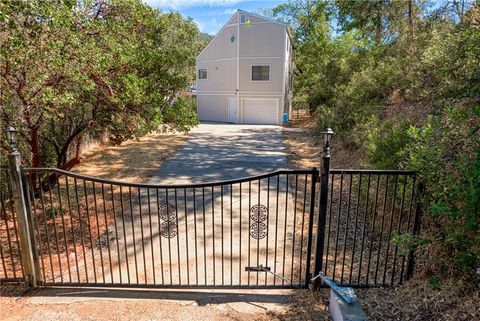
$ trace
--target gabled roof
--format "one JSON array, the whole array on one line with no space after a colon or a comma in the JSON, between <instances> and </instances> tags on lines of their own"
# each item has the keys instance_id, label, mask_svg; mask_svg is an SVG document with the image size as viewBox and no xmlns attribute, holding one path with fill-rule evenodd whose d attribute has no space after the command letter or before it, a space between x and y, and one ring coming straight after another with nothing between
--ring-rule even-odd
<instances>
[{"instance_id":1,"label":"gabled roof","mask_svg":"<svg viewBox=\"0 0 480 321\"><path fill-rule=\"evenodd\" d=\"M287 24L271 19L264 17L260 15L249 12L239 9L237 9L237 10L215 35L209 42L205 47L197 56L197 58L202 55L204 51L208 48L211 43L215 41L215 40L227 25L228 26L235 16L239 15L240 14L246 14L268 22L284 26L288 29L289 26ZM287 33L288 35L288 31L287 29Z\"/></svg>"},{"instance_id":2,"label":"gabled roof","mask_svg":"<svg viewBox=\"0 0 480 321\"><path fill-rule=\"evenodd\" d=\"M277 24L284 26L288 26L288 25L279 21L262 16L257 14L245 11L241 9L237 9L237 11L234 15L234 16L239 13L247 14L247 15L256 17L257 18L264 20L268 22L274 23ZM232 17L233 19L233 16Z\"/></svg>"}]
</instances>

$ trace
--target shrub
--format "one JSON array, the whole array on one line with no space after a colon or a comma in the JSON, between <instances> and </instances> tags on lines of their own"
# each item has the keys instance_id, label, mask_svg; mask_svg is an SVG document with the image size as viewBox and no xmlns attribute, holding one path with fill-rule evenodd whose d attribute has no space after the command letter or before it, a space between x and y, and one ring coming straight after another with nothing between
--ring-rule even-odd
<instances>
[{"instance_id":1,"label":"shrub","mask_svg":"<svg viewBox=\"0 0 480 321\"><path fill-rule=\"evenodd\" d=\"M453 273L459 270L466 278L478 278L476 271L480 263L480 192L480 106L474 107L448 108L441 116L431 116L421 128L411 127L407 130L410 142L404 147L402 153L405 158L406 167L418 170L425 183L426 189L423 202L426 212L423 223L425 236L430 241L430 249L433 254L429 262L431 270L438 274Z\"/></svg>"}]
</instances>

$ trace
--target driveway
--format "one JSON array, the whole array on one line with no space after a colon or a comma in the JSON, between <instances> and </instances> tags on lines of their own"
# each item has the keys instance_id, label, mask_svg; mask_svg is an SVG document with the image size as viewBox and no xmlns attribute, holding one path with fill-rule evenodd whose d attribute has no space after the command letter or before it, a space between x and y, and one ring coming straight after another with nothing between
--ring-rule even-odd
<instances>
[{"instance_id":1,"label":"driveway","mask_svg":"<svg viewBox=\"0 0 480 321\"><path fill-rule=\"evenodd\" d=\"M240 178L262 174L287 167L287 159L285 147L282 140L282 127L269 125L245 125L214 123L204 123L192 130L190 139L178 150L176 154L165 163L152 177L148 183L157 184L181 184L202 183Z\"/></svg>"}]
</instances>

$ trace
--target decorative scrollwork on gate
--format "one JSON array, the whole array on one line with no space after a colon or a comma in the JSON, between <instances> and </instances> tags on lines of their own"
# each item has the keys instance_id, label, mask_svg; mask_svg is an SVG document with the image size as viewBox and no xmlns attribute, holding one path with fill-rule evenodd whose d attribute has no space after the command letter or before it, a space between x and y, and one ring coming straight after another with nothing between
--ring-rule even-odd
<instances>
[{"instance_id":1,"label":"decorative scrollwork on gate","mask_svg":"<svg viewBox=\"0 0 480 321\"><path fill-rule=\"evenodd\" d=\"M168 238L172 238L176 236L177 234L177 225L173 222L167 222L169 221L161 223L160 228L160 233L163 237Z\"/></svg>"},{"instance_id":2,"label":"decorative scrollwork on gate","mask_svg":"<svg viewBox=\"0 0 480 321\"><path fill-rule=\"evenodd\" d=\"M158 208L159 215L162 220L165 221L171 222L175 221L176 217L176 207L173 205L169 203L165 202L160 202Z\"/></svg>"},{"instance_id":3,"label":"decorative scrollwork on gate","mask_svg":"<svg viewBox=\"0 0 480 321\"><path fill-rule=\"evenodd\" d=\"M250 236L255 239L263 239L268 233L268 229L267 225L263 223L259 223L255 222L256 223L251 224L250 229Z\"/></svg>"},{"instance_id":4,"label":"decorative scrollwork on gate","mask_svg":"<svg viewBox=\"0 0 480 321\"><path fill-rule=\"evenodd\" d=\"M252 220L252 224L250 226L250 236L255 239L261 239L268 235L268 209L265 205L261 204L256 204L250 208L250 219ZM266 224L263 222L267 221Z\"/></svg>"},{"instance_id":5,"label":"decorative scrollwork on gate","mask_svg":"<svg viewBox=\"0 0 480 321\"><path fill-rule=\"evenodd\" d=\"M258 223L266 220L268 216L268 211L267 207L262 204L258 204L253 206L252 206L250 210L250 214L251 220Z\"/></svg>"}]
</instances>

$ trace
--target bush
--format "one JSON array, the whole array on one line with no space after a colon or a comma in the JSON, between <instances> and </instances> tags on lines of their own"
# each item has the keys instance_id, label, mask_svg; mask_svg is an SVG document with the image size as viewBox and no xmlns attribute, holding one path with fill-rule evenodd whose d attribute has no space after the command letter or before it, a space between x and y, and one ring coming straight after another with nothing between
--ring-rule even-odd
<instances>
[{"instance_id":1,"label":"bush","mask_svg":"<svg viewBox=\"0 0 480 321\"><path fill-rule=\"evenodd\" d=\"M429 240L432 253L436 253L429 261L431 270L439 274L452 273L460 271L468 278L478 278L476 271L480 264L480 187L480 106L474 107L448 108L441 116L431 116L423 126L418 128L411 126L407 132L410 141L402 150L405 160L406 167L418 170L425 183L426 189L423 202L427 213L424 217L424 234Z\"/></svg>"}]
</instances>

